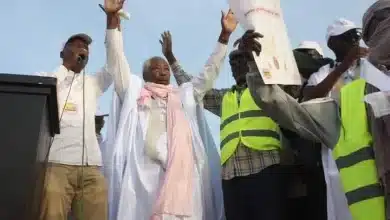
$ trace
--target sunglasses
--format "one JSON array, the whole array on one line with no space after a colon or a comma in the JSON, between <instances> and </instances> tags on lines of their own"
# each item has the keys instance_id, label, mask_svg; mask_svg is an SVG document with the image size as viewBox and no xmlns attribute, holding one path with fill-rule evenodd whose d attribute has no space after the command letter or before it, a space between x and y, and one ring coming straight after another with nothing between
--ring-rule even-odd
<instances>
[{"instance_id":1,"label":"sunglasses","mask_svg":"<svg viewBox=\"0 0 390 220\"><path fill-rule=\"evenodd\" d=\"M353 42L360 41L361 37L362 39L362 34L360 29L352 29L338 36L339 39L345 42Z\"/></svg>"}]
</instances>

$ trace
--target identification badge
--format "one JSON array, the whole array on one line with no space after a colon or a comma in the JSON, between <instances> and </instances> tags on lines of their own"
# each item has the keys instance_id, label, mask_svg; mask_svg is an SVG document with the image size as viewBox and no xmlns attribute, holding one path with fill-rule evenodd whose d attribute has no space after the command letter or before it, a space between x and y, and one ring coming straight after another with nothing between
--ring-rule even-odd
<instances>
[{"instance_id":1,"label":"identification badge","mask_svg":"<svg viewBox=\"0 0 390 220\"><path fill-rule=\"evenodd\" d=\"M77 110L77 106L73 103L67 102L64 107L64 111L71 112L76 112Z\"/></svg>"}]
</instances>

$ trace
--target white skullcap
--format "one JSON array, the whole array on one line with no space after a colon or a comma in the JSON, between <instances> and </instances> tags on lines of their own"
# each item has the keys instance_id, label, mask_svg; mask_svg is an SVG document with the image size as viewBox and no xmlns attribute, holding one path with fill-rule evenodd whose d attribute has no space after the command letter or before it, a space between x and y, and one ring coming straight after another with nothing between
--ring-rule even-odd
<instances>
[{"instance_id":1,"label":"white skullcap","mask_svg":"<svg viewBox=\"0 0 390 220\"><path fill-rule=\"evenodd\" d=\"M320 55L324 56L323 51L321 47L317 42L311 41L302 41L298 46L296 49L313 49L317 51Z\"/></svg>"},{"instance_id":2,"label":"white skullcap","mask_svg":"<svg viewBox=\"0 0 390 220\"><path fill-rule=\"evenodd\" d=\"M348 31L353 29L357 29L357 27L353 22L343 18L341 18L336 20L332 23L332 24L328 26L327 31L326 37L326 41L328 41L331 36L337 36L342 34Z\"/></svg>"}]
</instances>

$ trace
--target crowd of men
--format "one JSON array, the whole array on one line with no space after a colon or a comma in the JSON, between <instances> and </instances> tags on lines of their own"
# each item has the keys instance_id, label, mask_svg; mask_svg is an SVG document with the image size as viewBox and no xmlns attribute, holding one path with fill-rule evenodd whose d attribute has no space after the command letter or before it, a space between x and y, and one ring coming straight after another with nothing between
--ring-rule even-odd
<instances>
[{"instance_id":1,"label":"crowd of men","mask_svg":"<svg viewBox=\"0 0 390 220\"><path fill-rule=\"evenodd\" d=\"M93 39L85 34L76 34L69 38L60 54L63 62L57 71L41 75L57 77L60 112L61 134L55 136L51 149L41 210L41 220L63 220L68 218L94 220L283 220L291 219L346 220L390 220L390 207L389 203L390 165L385 158L390 158L389 108L390 102L384 90L366 81L362 73L366 76L375 71L387 76L390 65L390 1L377 1L364 13L362 29L345 18L336 19L327 29L326 41L337 59L326 58L318 42L304 41L293 51L303 82L301 86L265 85L252 56L261 54L262 46L257 39L265 36L250 29L234 42L235 49L228 54L232 76L236 83L229 88L217 89L213 87L226 56L229 41L238 24L232 11L221 14L221 31L214 50L199 75L187 74L175 55L170 31L162 33L160 41L164 57L154 56L144 62L142 78L132 73L125 55L118 11L122 9L124 1L106 1L103 8L107 16L106 45L106 64L101 71L93 75L80 74L88 62L89 47ZM115 89L109 116L95 111L98 99L113 84ZM220 118L220 143L214 143L204 116L204 109ZM105 116L108 116L107 134L103 142L101 133ZM177 83L177 87L170 84L171 71ZM369 48L360 47L361 39Z\"/></svg>"}]
</instances>

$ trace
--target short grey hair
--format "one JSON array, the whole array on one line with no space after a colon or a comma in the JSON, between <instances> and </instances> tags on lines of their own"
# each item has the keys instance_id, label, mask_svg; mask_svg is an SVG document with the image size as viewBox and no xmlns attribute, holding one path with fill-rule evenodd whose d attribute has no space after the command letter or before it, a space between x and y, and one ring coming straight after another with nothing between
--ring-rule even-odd
<instances>
[{"instance_id":1,"label":"short grey hair","mask_svg":"<svg viewBox=\"0 0 390 220\"><path fill-rule=\"evenodd\" d=\"M148 77L149 72L150 74L151 69L151 65L152 61L159 60L164 60L165 62L165 59L161 57L157 56L153 56L155 57L152 57L146 60L143 64L142 72L143 74L143 78L146 82L148 79L147 79Z\"/></svg>"}]
</instances>

